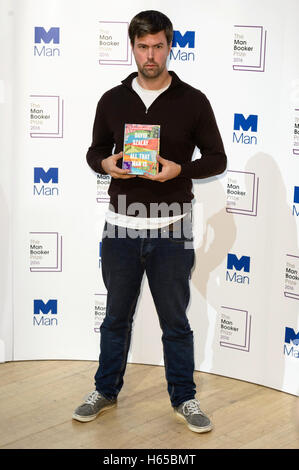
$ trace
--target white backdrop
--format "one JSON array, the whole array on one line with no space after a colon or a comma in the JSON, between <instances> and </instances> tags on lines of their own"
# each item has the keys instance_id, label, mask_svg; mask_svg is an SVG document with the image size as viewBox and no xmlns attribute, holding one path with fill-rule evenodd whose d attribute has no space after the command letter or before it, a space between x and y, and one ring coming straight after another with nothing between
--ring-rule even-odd
<instances>
[{"instance_id":1,"label":"white backdrop","mask_svg":"<svg viewBox=\"0 0 299 470\"><path fill-rule=\"evenodd\" d=\"M1 139L1 207L5 205L2 192L11 194L10 210L1 211L1 241L4 263L1 267L2 289L0 320L0 360L61 359L97 360L99 351L99 328L105 312L105 292L100 269L100 241L107 203L108 177L98 176L87 165L85 156L90 143L96 104L103 93L136 69L127 41L127 24L135 14L144 9L159 9L172 19L177 38L168 67L208 96L214 109L229 160L227 172L222 176L194 182L194 227L196 243L196 263L191 282L191 300L188 313L195 338L196 369L261 384L297 395L299 388L299 257L298 234L299 196L299 90L298 26L299 3L295 0L278 1L194 0L188 2L188 8L179 1L141 1L105 3L97 0L62 0L40 1L27 0L20 2L3 1L3 21L8 25L2 62L6 63L2 77L5 90L13 86L13 103L7 91L2 99L5 139ZM163 365L161 331L145 277L135 319L129 362ZM7 49L14 47L14 61L7 62ZM9 228L12 220L13 236Z\"/></svg>"},{"instance_id":2,"label":"white backdrop","mask_svg":"<svg viewBox=\"0 0 299 470\"><path fill-rule=\"evenodd\" d=\"M11 1L0 3L0 121L1 125L0 138L0 238L0 362L11 360L13 356L13 309L12 286L12 202L13 184L12 167L11 163L13 159L13 141L12 137L13 127L13 64L14 50L12 37L14 33L13 26L13 16L10 9Z\"/></svg>"}]
</instances>

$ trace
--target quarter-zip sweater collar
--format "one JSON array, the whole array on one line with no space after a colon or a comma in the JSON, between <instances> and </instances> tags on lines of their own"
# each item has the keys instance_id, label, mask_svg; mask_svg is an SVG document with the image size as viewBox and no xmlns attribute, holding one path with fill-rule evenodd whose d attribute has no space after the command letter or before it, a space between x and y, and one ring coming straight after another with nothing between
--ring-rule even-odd
<instances>
[{"instance_id":1,"label":"quarter-zip sweater collar","mask_svg":"<svg viewBox=\"0 0 299 470\"><path fill-rule=\"evenodd\" d=\"M106 92L99 101L94 122L92 143L87 153L87 161L93 170L101 174L105 174L100 162L111 155L114 146L114 153L118 153L123 150L124 123L139 124L157 124L161 125L160 146L160 155L167 160L171 160L181 165L182 170L179 176L173 179L162 183L137 177L130 179L118 179L112 178L109 189L110 203L116 212L126 213L129 205L136 202L141 202L148 208L147 216L150 216L149 208L151 203L190 203L194 197L192 190L192 179L201 179L222 173L225 169L227 161L222 141L210 103L204 94L181 80L174 72L170 71L172 78L170 86L162 93L156 99L148 109L132 87L132 80L137 76L137 72L132 73L117 86ZM118 206L118 195L126 195L126 208ZM200 149L201 158L192 161L192 156L196 146ZM121 168L121 160L117 165Z\"/></svg>"},{"instance_id":2,"label":"quarter-zip sweater collar","mask_svg":"<svg viewBox=\"0 0 299 470\"><path fill-rule=\"evenodd\" d=\"M123 84L135 93L135 92L132 87L132 80L138 76L138 74L137 72L133 72L125 79L121 82ZM166 91L162 93L164 93L170 89L170 90L174 87L178 86L181 83L183 83L175 73L170 71L169 74L170 74L172 78L171 82L169 86ZM148 110L147 107L145 112L148 113Z\"/></svg>"}]
</instances>

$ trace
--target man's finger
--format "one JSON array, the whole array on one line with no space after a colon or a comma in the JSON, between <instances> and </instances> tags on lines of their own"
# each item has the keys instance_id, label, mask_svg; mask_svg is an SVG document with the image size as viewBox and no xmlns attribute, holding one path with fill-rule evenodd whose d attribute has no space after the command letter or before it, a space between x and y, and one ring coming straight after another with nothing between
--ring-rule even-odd
<instances>
[{"instance_id":1,"label":"man's finger","mask_svg":"<svg viewBox=\"0 0 299 470\"><path fill-rule=\"evenodd\" d=\"M122 169L116 166L117 167L114 167L112 171L113 173L124 174L128 174L130 170L128 169Z\"/></svg>"},{"instance_id":2,"label":"man's finger","mask_svg":"<svg viewBox=\"0 0 299 470\"><path fill-rule=\"evenodd\" d=\"M116 176L111 175L113 178L118 179L127 179L136 178L136 175L122 175L124 176L114 175Z\"/></svg>"},{"instance_id":3,"label":"man's finger","mask_svg":"<svg viewBox=\"0 0 299 470\"><path fill-rule=\"evenodd\" d=\"M123 157L123 152L122 151L117 154L114 154L114 158L115 156L117 160L118 160Z\"/></svg>"},{"instance_id":4,"label":"man's finger","mask_svg":"<svg viewBox=\"0 0 299 470\"><path fill-rule=\"evenodd\" d=\"M134 178L137 176L135 175L125 174L121 174L114 172L112 172L111 175L113 178L122 179Z\"/></svg>"},{"instance_id":5,"label":"man's finger","mask_svg":"<svg viewBox=\"0 0 299 470\"><path fill-rule=\"evenodd\" d=\"M159 155L156 156L158 157L156 157L158 161L162 163L168 161Z\"/></svg>"}]
</instances>

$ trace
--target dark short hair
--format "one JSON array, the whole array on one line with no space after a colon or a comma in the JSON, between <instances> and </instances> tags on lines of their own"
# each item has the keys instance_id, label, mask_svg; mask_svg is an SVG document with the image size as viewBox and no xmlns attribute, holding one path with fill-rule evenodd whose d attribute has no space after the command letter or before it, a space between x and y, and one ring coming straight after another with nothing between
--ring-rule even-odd
<instances>
[{"instance_id":1,"label":"dark short hair","mask_svg":"<svg viewBox=\"0 0 299 470\"><path fill-rule=\"evenodd\" d=\"M173 36L173 26L171 22L167 16L162 13L158 11L152 10L146 10L148 11L143 11L138 14L131 20L128 31L130 40L132 45L134 44L135 37L142 37L148 34L155 34L161 31L165 31L166 38L168 45L171 44Z\"/></svg>"}]
</instances>

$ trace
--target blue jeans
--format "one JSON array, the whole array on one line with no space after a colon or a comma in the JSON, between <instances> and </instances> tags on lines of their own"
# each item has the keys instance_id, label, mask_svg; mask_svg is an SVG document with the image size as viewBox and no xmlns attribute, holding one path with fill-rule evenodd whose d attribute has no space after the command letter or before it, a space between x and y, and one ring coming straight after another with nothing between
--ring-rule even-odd
<instances>
[{"instance_id":1,"label":"blue jeans","mask_svg":"<svg viewBox=\"0 0 299 470\"><path fill-rule=\"evenodd\" d=\"M146 272L150 289L156 308L162 333L162 340L164 356L165 372L171 404L175 407L187 400L194 398L196 389L193 379L194 359L193 332L190 327L186 314L186 310L190 297L189 283L194 260L194 251L192 241L192 228L190 216L188 221L184 217L184 231L182 221L177 222L172 226L150 231L126 229L105 223L102 244L102 273L107 292L106 315L100 329L101 334L99 366L95 376L95 385L97 390L108 399L115 399L122 388L131 336L133 318L144 272Z\"/></svg>"}]
</instances>

